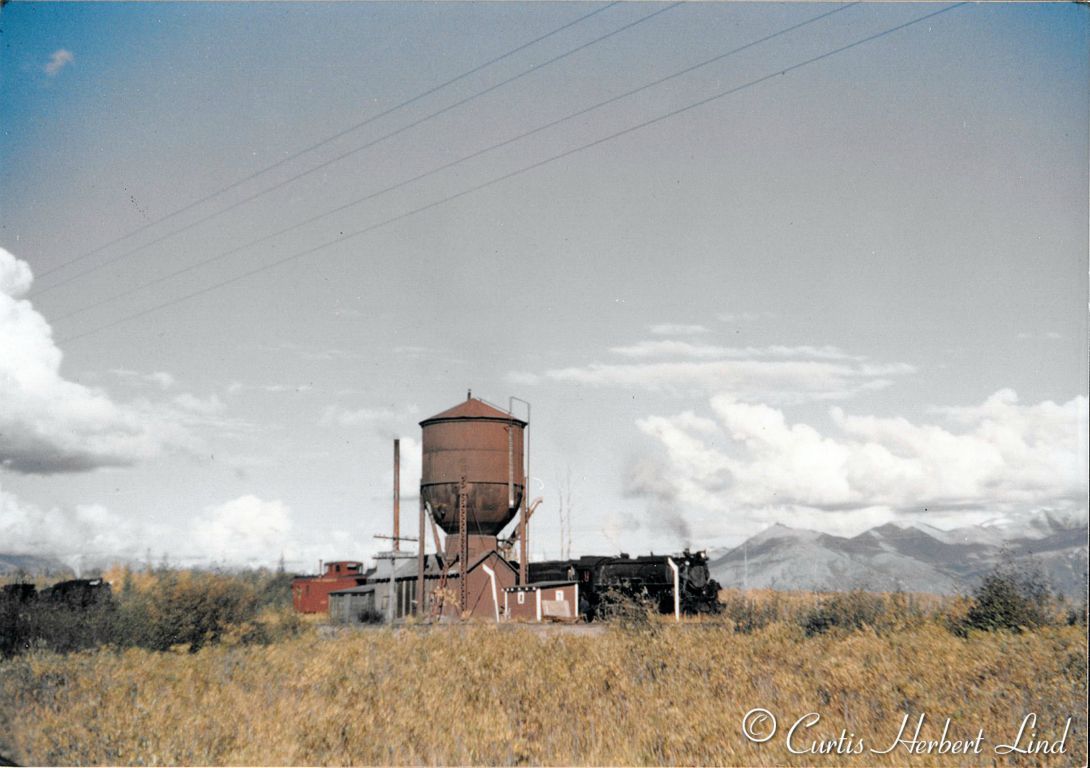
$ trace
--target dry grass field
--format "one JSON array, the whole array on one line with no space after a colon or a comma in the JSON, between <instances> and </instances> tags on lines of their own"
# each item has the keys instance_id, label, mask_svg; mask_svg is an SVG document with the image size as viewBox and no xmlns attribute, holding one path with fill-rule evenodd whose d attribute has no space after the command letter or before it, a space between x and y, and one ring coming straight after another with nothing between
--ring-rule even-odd
<instances>
[{"instance_id":1,"label":"dry grass field","mask_svg":"<svg viewBox=\"0 0 1090 768\"><path fill-rule=\"evenodd\" d=\"M809 634L791 616L815 603L816 598L727 596L727 600L747 600L762 619L743 632L732 621L648 622L609 627L600 633L539 631L517 626L403 627L330 632L308 625L296 636L267 644L247 644L230 635L196 652L94 649L63 655L38 649L0 662L0 752L23 764L208 765L420 764L669 765L1086 765L1086 652L1084 627L1057 625L1026 632L975 632L957 637L926 601L903 609L893 623ZM903 745L884 755L868 752L893 744L905 715L926 716L920 739L939 739L946 718L952 719L948 739L971 739L983 728L980 754L909 754ZM992 748L1015 740L1019 725L1028 713L1037 713L1037 738L1059 740L1067 717L1073 718L1063 754L997 755ZM862 740L864 754L791 754L784 738L792 722L812 711L822 716L815 727L797 732L791 744L801 750L845 734L842 750ZM768 743L749 743L740 730L744 714L761 706L779 718L779 730Z\"/></svg>"}]
</instances>

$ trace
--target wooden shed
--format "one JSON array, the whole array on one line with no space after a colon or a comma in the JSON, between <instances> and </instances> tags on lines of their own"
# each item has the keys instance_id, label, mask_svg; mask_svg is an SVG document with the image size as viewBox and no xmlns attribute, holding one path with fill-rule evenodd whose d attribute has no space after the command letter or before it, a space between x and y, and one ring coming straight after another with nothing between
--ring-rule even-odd
<instances>
[{"instance_id":1,"label":"wooden shed","mask_svg":"<svg viewBox=\"0 0 1090 768\"><path fill-rule=\"evenodd\" d=\"M540 582L511 587L504 590L504 602L505 614L510 621L560 621L571 622L580 620L581 616L579 608L579 583L574 580Z\"/></svg>"},{"instance_id":2,"label":"wooden shed","mask_svg":"<svg viewBox=\"0 0 1090 768\"><path fill-rule=\"evenodd\" d=\"M329 593L329 613L331 621L335 623L355 623L367 620L383 615L376 606L376 584L365 584Z\"/></svg>"}]
</instances>

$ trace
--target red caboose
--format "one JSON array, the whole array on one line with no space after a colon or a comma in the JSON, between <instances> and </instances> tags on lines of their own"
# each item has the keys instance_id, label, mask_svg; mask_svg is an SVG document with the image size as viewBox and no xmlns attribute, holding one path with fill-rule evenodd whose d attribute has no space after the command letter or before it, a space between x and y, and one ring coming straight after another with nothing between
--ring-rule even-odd
<instances>
[{"instance_id":1,"label":"red caboose","mask_svg":"<svg viewBox=\"0 0 1090 768\"><path fill-rule=\"evenodd\" d=\"M325 571L322 575L296 577L292 583L292 597L295 610L302 613L327 613L329 609L329 594L334 591L350 588L364 583L368 577L363 571L363 563L356 561L334 561L325 564Z\"/></svg>"}]
</instances>

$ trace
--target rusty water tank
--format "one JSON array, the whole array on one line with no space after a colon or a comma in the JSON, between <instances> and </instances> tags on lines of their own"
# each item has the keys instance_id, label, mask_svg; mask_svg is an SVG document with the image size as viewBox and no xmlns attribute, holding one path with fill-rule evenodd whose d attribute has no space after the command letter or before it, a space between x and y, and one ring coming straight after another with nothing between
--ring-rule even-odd
<instances>
[{"instance_id":1,"label":"rusty water tank","mask_svg":"<svg viewBox=\"0 0 1090 768\"><path fill-rule=\"evenodd\" d=\"M447 534L458 533L458 490L461 478L465 477L467 493L467 528L470 535L496 536L514 517L522 501L523 489L523 433L527 423L472 396L458 405L422 421L422 468L421 493L424 501L429 504L437 522Z\"/></svg>"}]
</instances>

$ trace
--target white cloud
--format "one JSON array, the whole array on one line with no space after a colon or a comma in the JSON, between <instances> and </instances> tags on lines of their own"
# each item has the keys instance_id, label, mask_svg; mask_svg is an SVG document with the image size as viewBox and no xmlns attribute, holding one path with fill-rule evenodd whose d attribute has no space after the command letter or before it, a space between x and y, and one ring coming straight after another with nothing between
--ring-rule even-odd
<instances>
[{"instance_id":1,"label":"white cloud","mask_svg":"<svg viewBox=\"0 0 1090 768\"><path fill-rule=\"evenodd\" d=\"M709 329L706 326L698 324L676 324L667 323L653 325L649 327L651 333L657 335L696 335L708 333Z\"/></svg>"},{"instance_id":2,"label":"white cloud","mask_svg":"<svg viewBox=\"0 0 1090 768\"><path fill-rule=\"evenodd\" d=\"M176 383L174 378L170 373L159 371L147 375L148 380L159 385L163 389L169 389Z\"/></svg>"},{"instance_id":3,"label":"white cloud","mask_svg":"<svg viewBox=\"0 0 1090 768\"><path fill-rule=\"evenodd\" d=\"M373 543L364 543L342 529L317 529L296 527L292 509L281 500L265 500L250 493L233 500L206 508L195 521L187 535L188 543L198 561L232 566L273 567L282 555L293 570L312 570L319 559L329 560L358 558L374 547Z\"/></svg>"},{"instance_id":4,"label":"white cloud","mask_svg":"<svg viewBox=\"0 0 1090 768\"><path fill-rule=\"evenodd\" d=\"M226 386L224 390L227 395L234 395L244 391L257 391L275 394L288 393L300 394L312 391L315 388L310 384L298 384L272 383L255 385L245 384L241 381L233 380Z\"/></svg>"},{"instance_id":5,"label":"white cloud","mask_svg":"<svg viewBox=\"0 0 1090 768\"><path fill-rule=\"evenodd\" d=\"M421 459L421 444L416 438L403 436L409 434L418 434L417 419L419 409L414 403L399 408L377 407L373 408L345 409L336 405L327 406L319 422L328 425L336 425L352 429L363 429L391 441L396 438L400 440L401 480L401 494L403 499L414 499L418 497L419 481L422 475ZM389 498L387 489L392 489L393 477L391 443L389 468L384 474L384 488L376 494L376 498Z\"/></svg>"},{"instance_id":6,"label":"white cloud","mask_svg":"<svg viewBox=\"0 0 1090 768\"><path fill-rule=\"evenodd\" d=\"M290 547L293 524L289 507L280 500L265 501L253 495L246 495L225 503L206 508L202 516L193 523L192 543L203 555L211 560L237 564L254 562L263 563L275 562L281 552Z\"/></svg>"},{"instance_id":7,"label":"white cloud","mask_svg":"<svg viewBox=\"0 0 1090 768\"><path fill-rule=\"evenodd\" d=\"M855 363L814 360L750 360L672 361L627 364L593 363L587 366L547 370L543 376L554 381L591 386L633 388L687 395L729 390L737 398L747 400L765 400L782 404L849 398L863 392L887 388L895 382L891 377L911 373L915 369L908 365L874 366Z\"/></svg>"},{"instance_id":8,"label":"white cloud","mask_svg":"<svg viewBox=\"0 0 1090 768\"><path fill-rule=\"evenodd\" d=\"M61 70L74 61L74 55L71 51L62 48L52 52L49 62L46 63L43 68L46 74L51 77L57 75Z\"/></svg>"},{"instance_id":9,"label":"white cloud","mask_svg":"<svg viewBox=\"0 0 1090 768\"><path fill-rule=\"evenodd\" d=\"M28 265L0 247L0 429L0 465L13 471L44 474L87 470L103 466L124 466L159 455L166 446L192 447L195 441L182 420L148 403L124 406L114 402L102 391L69 381L61 376L62 353L53 340L50 326L23 296L34 280Z\"/></svg>"},{"instance_id":10,"label":"white cloud","mask_svg":"<svg viewBox=\"0 0 1090 768\"><path fill-rule=\"evenodd\" d=\"M1040 507L1085 508L1087 492L1087 398L1080 396L1062 404L1048 402L1021 406L1012 390L1002 390L977 407L941 409L945 424L914 423L904 418L846 414L840 407L830 409L835 431L825 435L807 424L789 423L782 411L764 404L743 403L726 394L713 397L710 406L717 417L714 432L707 421L687 412L673 417L652 416L636 422L641 431L655 439L664 455L661 476L668 478L668 487L640 481L636 473L633 491L654 501L671 499L684 509L721 511L720 534L744 520L762 525L779 522L830 531L865 528L907 512L1028 512Z\"/></svg>"},{"instance_id":11,"label":"white cloud","mask_svg":"<svg viewBox=\"0 0 1090 768\"><path fill-rule=\"evenodd\" d=\"M134 558L142 554L147 542L155 539L144 528L116 515L100 504L77 505L73 508L43 508L27 503L0 487L0 550L10 553L47 555L56 557L75 569L93 564L104 565L118 558Z\"/></svg>"},{"instance_id":12,"label":"white cloud","mask_svg":"<svg viewBox=\"0 0 1090 768\"><path fill-rule=\"evenodd\" d=\"M765 347L729 347L674 340L644 340L634 344L609 348L610 352L624 357L644 359L653 358L727 359L792 358L805 359L862 361L862 357L849 354L834 346L795 346L773 345Z\"/></svg>"},{"instance_id":13,"label":"white cloud","mask_svg":"<svg viewBox=\"0 0 1090 768\"><path fill-rule=\"evenodd\" d=\"M674 340L644 340L634 344L611 347L609 352L623 357L640 359L678 357L700 359L709 359L723 357L727 351L725 347Z\"/></svg>"},{"instance_id":14,"label":"white cloud","mask_svg":"<svg viewBox=\"0 0 1090 768\"><path fill-rule=\"evenodd\" d=\"M415 429L415 419L419 409L414 403L396 408L384 407L367 407L356 409L350 409L337 405L327 406L320 418L320 424L334 424L345 427L368 427L385 436L398 437L398 430Z\"/></svg>"},{"instance_id":15,"label":"white cloud","mask_svg":"<svg viewBox=\"0 0 1090 768\"><path fill-rule=\"evenodd\" d=\"M731 347L674 339L645 339L629 345L611 347L609 352L623 362L593 362L588 365L549 369L542 373L512 372L506 376L509 382L534 385L546 380L586 386L643 389L677 395L697 395L730 391L737 399L789 404L809 401L845 399L863 392L887 388L898 377L914 373L916 368L906 363L875 363L834 346L782 345Z\"/></svg>"},{"instance_id":16,"label":"white cloud","mask_svg":"<svg viewBox=\"0 0 1090 768\"><path fill-rule=\"evenodd\" d=\"M422 447L420 442L413 438L401 438L400 443L401 477L400 486L401 500L416 500L419 496L419 486L422 475ZM390 469L384 476L387 482L387 486L392 492L393 474L392 462ZM403 506L402 513L406 512Z\"/></svg>"},{"instance_id":17,"label":"white cloud","mask_svg":"<svg viewBox=\"0 0 1090 768\"><path fill-rule=\"evenodd\" d=\"M362 541L342 529L297 528L290 508L280 500L264 500L251 494L208 507L198 515L188 516L169 526L124 518L98 503L45 509L26 502L0 486L0 551L15 554L31 554L54 557L76 570L106 566L113 563L143 561L148 553L157 561L165 556L173 564L187 566L275 566L282 554L292 569L313 570L319 560L358 558L375 546L369 541Z\"/></svg>"},{"instance_id":18,"label":"white cloud","mask_svg":"<svg viewBox=\"0 0 1090 768\"><path fill-rule=\"evenodd\" d=\"M29 290L33 280L33 274L27 263L17 259L5 250L0 249L0 295L5 295L11 299L17 299L23 296Z\"/></svg>"},{"instance_id":19,"label":"white cloud","mask_svg":"<svg viewBox=\"0 0 1090 768\"><path fill-rule=\"evenodd\" d=\"M225 407L223 403L215 393L205 398L201 398L189 393L183 393L174 397L172 401L174 404L183 409L201 415L211 415L222 412Z\"/></svg>"},{"instance_id":20,"label":"white cloud","mask_svg":"<svg viewBox=\"0 0 1090 768\"><path fill-rule=\"evenodd\" d=\"M175 377L170 373L163 371L159 371L148 373L143 373L128 369L117 368L109 371L120 380L134 384L143 384L148 383L153 384L164 390L170 389L177 383Z\"/></svg>"}]
</instances>

